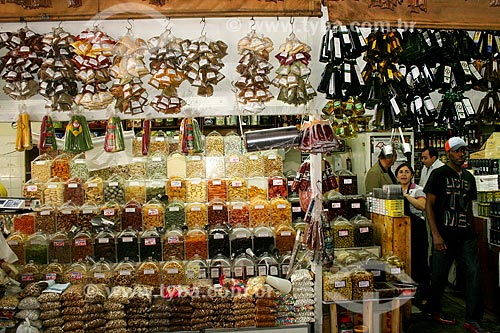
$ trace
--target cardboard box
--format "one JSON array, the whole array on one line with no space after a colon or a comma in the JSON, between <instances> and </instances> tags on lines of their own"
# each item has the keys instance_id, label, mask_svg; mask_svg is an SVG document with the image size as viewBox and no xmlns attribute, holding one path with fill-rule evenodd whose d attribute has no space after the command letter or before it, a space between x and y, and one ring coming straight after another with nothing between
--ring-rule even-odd
<instances>
[{"instance_id":1,"label":"cardboard box","mask_svg":"<svg viewBox=\"0 0 500 333\"><path fill-rule=\"evenodd\" d=\"M470 159L496 159L500 158L500 132L493 132L478 152L473 153L470 155Z\"/></svg>"},{"instance_id":2,"label":"cardboard box","mask_svg":"<svg viewBox=\"0 0 500 333\"><path fill-rule=\"evenodd\" d=\"M476 183L477 191L483 192L484 191L495 191L499 190L498 177L498 175L481 175L479 176L474 176L475 178Z\"/></svg>"}]
</instances>

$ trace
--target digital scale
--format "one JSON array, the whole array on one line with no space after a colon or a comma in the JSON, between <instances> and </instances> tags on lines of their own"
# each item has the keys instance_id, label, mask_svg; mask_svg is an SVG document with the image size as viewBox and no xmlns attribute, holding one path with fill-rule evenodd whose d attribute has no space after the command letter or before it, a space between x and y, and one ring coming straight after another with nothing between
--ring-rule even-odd
<instances>
[{"instance_id":1,"label":"digital scale","mask_svg":"<svg viewBox=\"0 0 500 333\"><path fill-rule=\"evenodd\" d=\"M30 199L22 198L15 198L4 197L0 198L0 213L25 213L23 212L31 211L31 201Z\"/></svg>"}]
</instances>

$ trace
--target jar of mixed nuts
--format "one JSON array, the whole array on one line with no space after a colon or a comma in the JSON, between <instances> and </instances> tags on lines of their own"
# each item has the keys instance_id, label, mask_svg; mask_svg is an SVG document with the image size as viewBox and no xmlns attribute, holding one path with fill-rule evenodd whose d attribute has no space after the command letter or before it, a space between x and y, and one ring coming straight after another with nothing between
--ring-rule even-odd
<instances>
[{"instance_id":1,"label":"jar of mixed nuts","mask_svg":"<svg viewBox=\"0 0 500 333\"><path fill-rule=\"evenodd\" d=\"M45 276L45 280L50 281L55 281L55 283L63 283L65 278L64 273L65 269L64 265L60 263L55 259L48 264L43 271L43 275Z\"/></svg>"},{"instance_id":2,"label":"jar of mixed nuts","mask_svg":"<svg viewBox=\"0 0 500 333\"><path fill-rule=\"evenodd\" d=\"M261 197L256 197L250 200L249 210L250 224L251 227L266 226L270 225L270 204L265 198Z\"/></svg>"},{"instance_id":3,"label":"jar of mixed nuts","mask_svg":"<svg viewBox=\"0 0 500 333\"><path fill-rule=\"evenodd\" d=\"M264 152L263 156L264 170L264 176L268 177L274 174L282 174L283 172L283 159L277 150L270 150L265 152Z\"/></svg>"},{"instance_id":4,"label":"jar of mixed nuts","mask_svg":"<svg viewBox=\"0 0 500 333\"><path fill-rule=\"evenodd\" d=\"M180 285L184 283L184 266L182 261L178 260L174 257L170 257L164 264L162 267L162 284L166 286L171 285Z\"/></svg>"},{"instance_id":5,"label":"jar of mixed nuts","mask_svg":"<svg viewBox=\"0 0 500 333\"><path fill-rule=\"evenodd\" d=\"M211 154L215 152L224 155L224 139L222 135L216 131L211 131L206 137L205 142L206 148L205 150L207 155Z\"/></svg>"},{"instance_id":6,"label":"jar of mixed nuts","mask_svg":"<svg viewBox=\"0 0 500 333\"><path fill-rule=\"evenodd\" d=\"M46 204L51 205L56 207L60 207L64 202L64 182L62 178L56 177L52 177L46 184L43 195L43 202Z\"/></svg>"},{"instance_id":7,"label":"jar of mixed nuts","mask_svg":"<svg viewBox=\"0 0 500 333\"><path fill-rule=\"evenodd\" d=\"M160 130L155 133L155 134L151 136L149 150L149 154L153 154L157 152L164 153L162 154L168 155L169 153L169 142L168 137L165 132L164 132Z\"/></svg>"},{"instance_id":8,"label":"jar of mixed nuts","mask_svg":"<svg viewBox=\"0 0 500 333\"><path fill-rule=\"evenodd\" d=\"M126 259L122 260L113 268L113 286L121 286L132 287L136 282L137 277L135 268L134 263Z\"/></svg>"},{"instance_id":9,"label":"jar of mixed nuts","mask_svg":"<svg viewBox=\"0 0 500 333\"><path fill-rule=\"evenodd\" d=\"M66 269L65 273L65 280L68 284L68 282L73 285L75 284L79 284L79 285L88 283L88 269L84 262L81 260L79 261L74 263Z\"/></svg>"},{"instance_id":10,"label":"jar of mixed nuts","mask_svg":"<svg viewBox=\"0 0 500 333\"><path fill-rule=\"evenodd\" d=\"M210 201L208 207L207 216L209 225L211 226L220 225L224 225L228 223L228 211L226 203L222 200L217 197Z\"/></svg>"},{"instance_id":11,"label":"jar of mixed nuts","mask_svg":"<svg viewBox=\"0 0 500 333\"><path fill-rule=\"evenodd\" d=\"M159 287L161 282L161 275L160 266L159 262L150 257L142 263L136 271L137 279L137 283L144 285L155 287Z\"/></svg>"},{"instance_id":12,"label":"jar of mixed nuts","mask_svg":"<svg viewBox=\"0 0 500 333\"><path fill-rule=\"evenodd\" d=\"M184 234L182 230L178 228L172 228L167 231L163 237L163 258L167 258L174 257L180 259L184 259L185 255L184 254Z\"/></svg>"},{"instance_id":13,"label":"jar of mixed nuts","mask_svg":"<svg viewBox=\"0 0 500 333\"><path fill-rule=\"evenodd\" d=\"M264 171L264 163L262 155L258 152L248 152L245 156L246 177L264 177L265 172Z\"/></svg>"},{"instance_id":14,"label":"jar of mixed nuts","mask_svg":"<svg viewBox=\"0 0 500 333\"><path fill-rule=\"evenodd\" d=\"M101 215L100 207L98 207L95 203L91 202L86 202L85 204L80 207L78 214L78 220L77 225L83 229L84 230L88 230L89 232L92 228L92 219L97 217Z\"/></svg>"},{"instance_id":15,"label":"jar of mixed nuts","mask_svg":"<svg viewBox=\"0 0 500 333\"><path fill-rule=\"evenodd\" d=\"M103 258L102 258L94 264L90 270L89 273L90 282L96 284L101 284L110 285L113 277L113 272L109 263Z\"/></svg>"},{"instance_id":16,"label":"jar of mixed nuts","mask_svg":"<svg viewBox=\"0 0 500 333\"><path fill-rule=\"evenodd\" d=\"M78 214L79 210L77 206L76 206L71 202L67 202L61 206L56 210L57 222L57 229L63 231L71 231L72 227L78 225Z\"/></svg>"},{"instance_id":17,"label":"jar of mixed nuts","mask_svg":"<svg viewBox=\"0 0 500 333\"><path fill-rule=\"evenodd\" d=\"M23 193L23 197L29 199L39 200L39 202L43 202L43 194L45 187L45 182L42 182L37 179L33 178L23 184L22 193Z\"/></svg>"}]
</instances>

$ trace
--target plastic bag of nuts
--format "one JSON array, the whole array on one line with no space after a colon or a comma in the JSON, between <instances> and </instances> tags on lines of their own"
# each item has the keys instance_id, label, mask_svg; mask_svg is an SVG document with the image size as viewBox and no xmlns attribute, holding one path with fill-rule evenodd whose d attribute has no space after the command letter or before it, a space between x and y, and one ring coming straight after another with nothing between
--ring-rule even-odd
<instances>
[{"instance_id":1,"label":"plastic bag of nuts","mask_svg":"<svg viewBox=\"0 0 500 333\"><path fill-rule=\"evenodd\" d=\"M41 154L30 163L31 167L31 178L37 180L41 182L47 182L52 176L51 170L52 160L50 156L46 154Z\"/></svg>"},{"instance_id":2,"label":"plastic bag of nuts","mask_svg":"<svg viewBox=\"0 0 500 333\"><path fill-rule=\"evenodd\" d=\"M96 203L97 204L101 204L104 202L103 187L103 183L102 178L98 176L94 176L94 177L88 179L84 184L85 197L85 201L91 201Z\"/></svg>"}]
</instances>

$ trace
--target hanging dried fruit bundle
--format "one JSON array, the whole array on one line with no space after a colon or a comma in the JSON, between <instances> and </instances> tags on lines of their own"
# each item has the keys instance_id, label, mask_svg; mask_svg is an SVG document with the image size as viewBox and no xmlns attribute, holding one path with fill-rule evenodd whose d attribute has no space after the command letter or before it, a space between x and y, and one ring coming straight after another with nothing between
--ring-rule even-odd
<instances>
[{"instance_id":1,"label":"hanging dried fruit bundle","mask_svg":"<svg viewBox=\"0 0 500 333\"><path fill-rule=\"evenodd\" d=\"M40 153L44 153L57 150L57 144L56 139L55 132L52 119L49 115L45 115L42 119L40 131L40 137L38 147Z\"/></svg>"},{"instance_id":2,"label":"hanging dried fruit bundle","mask_svg":"<svg viewBox=\"0 0 500 333\"><path fill-rule=\"evenodd\" d=\"M21 111L18 117L17 126L17 130L15 148L18 151L30 150L33 148L32 141L31 125L30 120L29 114L24 111Z\"/></svg>"},{"instance_id":3,"label":"hanging dried fruit bundle","mask_svg":"<svg viewBox=\"0 0 500 333\"><path fill-rule=\"evenodd\" d=\"M122 123L120 117L115 115L109 118L106 126L106 130L104 142L104 150L107 152L116 152L123 151L125 148L123 130Z\"/></svg>"},{"instance_id":4,"label":"hanging dried fruit bundle","mask_svg":"<svg viewBox=\"0 0 500 333\"><path fill-rule=\"evenodd\" d=\"M76 113L72 115L70 120L66 127L64 149L67 152L71 152L78 153L90 150L93 148L93 145L90 132L86 118L80 114Z\"/></svg>"}]
</instances>

